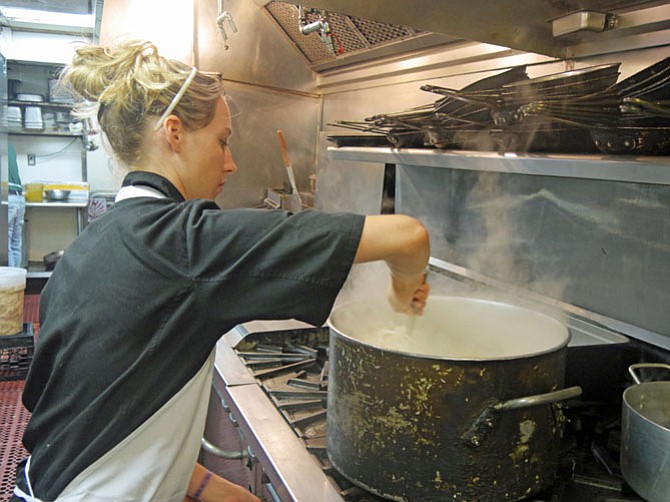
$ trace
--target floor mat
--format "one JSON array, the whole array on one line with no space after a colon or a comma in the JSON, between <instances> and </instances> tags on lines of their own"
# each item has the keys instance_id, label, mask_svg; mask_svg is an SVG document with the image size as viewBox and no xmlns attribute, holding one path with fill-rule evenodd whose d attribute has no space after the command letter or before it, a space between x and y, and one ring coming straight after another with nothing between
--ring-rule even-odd
<instances>
[{"instance_id":1,"label":"floor mat","mask_svg":"<svg viewBox=\"0 0 670 502\"><path fill-rule=\"evenodd\" d=\"M16 465L26 457L27 453L22 445L21 440L30 415L21 402L21 395L25 381L18 380L16 381L0 381L0 501L5 502L10 500L14 485Z\"/></svg>"},{"instance_id":2,"label":"floor mat","mask_svg":"<svg viewBox=\"0 0 670 502\"><path fill-rule=\"evenodd\" d=\"M21 395L24 385L24 380L11 380L9 381L0 381L0 502L6 502L10 500L14 486L16 465L26 457L27 453L20 441L31 414L24 408L21 402ZM33 322L34 332L36 336L39 328L39 294L32 294L24 296L24 309L23 314L24 322Z\"/></svg>"}]
</instances>

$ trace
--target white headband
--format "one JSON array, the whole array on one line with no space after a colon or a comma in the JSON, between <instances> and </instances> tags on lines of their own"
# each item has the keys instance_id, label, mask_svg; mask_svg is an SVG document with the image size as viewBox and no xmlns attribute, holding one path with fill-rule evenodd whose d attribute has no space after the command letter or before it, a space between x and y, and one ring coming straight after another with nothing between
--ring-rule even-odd
<instances>
[{"instance_id":1,"label":"white headband","mask_svg":"<svg viewBox=\"0 0 670 502\"><path fill-rule=\"evenodd\" d=\"M191 83L195 77L197 71L196 67L192 67L191 71L179 90L172 100L168 107L157 122L154 129L155 131L159 130L165 120L175 108L185 93Z\"/></svg>"}]
</instances>

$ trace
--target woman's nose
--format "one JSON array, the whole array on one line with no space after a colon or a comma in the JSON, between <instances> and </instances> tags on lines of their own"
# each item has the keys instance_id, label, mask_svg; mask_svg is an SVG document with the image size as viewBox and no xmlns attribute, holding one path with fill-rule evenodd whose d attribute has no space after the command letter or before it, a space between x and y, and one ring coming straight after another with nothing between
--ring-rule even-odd
<instances>
[{"instance_id":1,"label":"woman's nose","mask_svg":"<svg viewBox=\"0 0 670 502\"><path fill-rule=\"evenodd\" d=\"M225 171L231 174L232 174L236 173L238 169L236 164L233 158L232 152L228 149L228 154L225 159L224 163L224 167Z\"/></svg>"}]
</instances>

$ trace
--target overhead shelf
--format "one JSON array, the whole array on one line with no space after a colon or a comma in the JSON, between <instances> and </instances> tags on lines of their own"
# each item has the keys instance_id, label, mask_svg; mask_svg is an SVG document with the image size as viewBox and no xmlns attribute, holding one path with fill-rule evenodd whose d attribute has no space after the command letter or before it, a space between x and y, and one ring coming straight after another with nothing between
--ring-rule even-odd
<instances>
[{"instance_id":1,"label":"overhead shelf","mask_svg":"<svg viewBox=\"0 0 670 502\"><path fill-rule=\"evenodd\" d=\"M328 147L328 154L331 159L338 160L404 165L471 170L590 179L670 185L670 157L664 156L653 157L615 156L588 154L535 154L483 152L454 150L419 149L407 149L376 147Z\"/></svg>"},{"instance_id":2,"label":"overhead shelf","mask_svg":"<svg viewBox=\"0 0 670 502\"><path fill-rule=\"evenodd\" d=\"M7 133L10 135L35 136L58 137L80 138L83 135L81 133L61 132L57 131L35 130L11 130Z\"/></svg>"},{"instance_id":3,"label":"overhead shelf","mask_svg":"<svg viewBox=\"0 0 670 502\"><path fill-rule=\"evenodd\" d=\"M30 101L10 100L8 103L9 106L35 106L45 108L56 109L60 109L66 111L70 111L72 108L72 103L63 103L40 101Z\"/></svg>"}]
</instances>

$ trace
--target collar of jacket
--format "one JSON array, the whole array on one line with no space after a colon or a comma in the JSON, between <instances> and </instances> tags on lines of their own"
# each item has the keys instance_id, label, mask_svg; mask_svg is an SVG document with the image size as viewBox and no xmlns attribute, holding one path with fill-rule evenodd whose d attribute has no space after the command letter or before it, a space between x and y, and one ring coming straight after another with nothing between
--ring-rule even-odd
<instances>
[{"instance_id":1,"label":"collar of jacket","mask_svg":"<svg viewBox=\"0 0 670 502\"><path fill-rule=\"evenodd\" d=\"M185 201L184 197L170 181L158 174L146 171L132 171L127 174L123 181L122 186L147 186L155 189L161 192L167 197L175 200L179 202Z\"/></svg>"}]
</instances>

